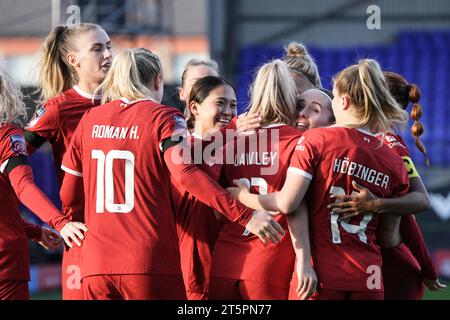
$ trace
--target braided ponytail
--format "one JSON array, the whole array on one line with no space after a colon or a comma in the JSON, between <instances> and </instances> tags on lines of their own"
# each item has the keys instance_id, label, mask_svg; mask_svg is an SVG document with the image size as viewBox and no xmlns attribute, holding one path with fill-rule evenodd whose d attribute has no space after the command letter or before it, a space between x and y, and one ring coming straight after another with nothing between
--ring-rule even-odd
<instances>
[{"instance_id":1,"label":"braided ponytail","mask_svg":"<svg viewBox=\"0 0 450 320\"><path fill-rule=\"evenodd\" d=\"M424 154L426 165L430 168L430 162L426 152L426 148L420 140L420 136L424 133L424 128L420 121L422 114L422 107L419 102L421 95L419 87L415 84L407 86L409 100L413 105L410 115L411 118L414 122L411 128L411 133L414 138L416 147Z\"/></svg>"},{"instance_id":2,"label":"braided ponytail","mask_svg":"<svg viewBox=\"0 0 450 320\"><path fill-rule=\"evenodd\" d=\"M420 136L424 133L424 128L420 121L422 114L422 107L419 102L420 101L421 93L419 87L415 84L409 84L407 80L399 74L392 72L383 72L390 91L393 96L402 107L405 110L411 101L413 105L410 116L414 122L411 128L411 133L414 138L416 147L424 154L426 165L430 167L430 162L426 152L426 148L420 140Z\"/></svg>"}]
</instances>

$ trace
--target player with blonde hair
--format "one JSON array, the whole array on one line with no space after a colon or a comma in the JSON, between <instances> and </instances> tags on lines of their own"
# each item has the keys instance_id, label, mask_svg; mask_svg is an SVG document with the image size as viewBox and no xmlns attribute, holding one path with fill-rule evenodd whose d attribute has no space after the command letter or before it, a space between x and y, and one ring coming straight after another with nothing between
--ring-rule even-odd
<instances>
[{"instance_id":1,"label":"player with blonde hair","mask_svg":"<svg viewBox=\"0 0 450 320\"><path fill-rule=\"evenodd\" d=\"M64 174L60 167L62 159L80 119L87 110L100 104L100 96L94 96L94 90L103 81L110 66L112 57L111 42L108 35L99 25L90 23L80 23L80 24L56 26L48 36L44 43L41 56L39 74L40 104L37 108L33 117L26 127L25 134L28 151L33 152L47 141L51 144L58 182L61 187ZM63 252L62 271L62 296L64 300L71 299L77 300L82 299L80 267L81 249L76 246L71 248L67 246ZM82 186L79 186L78 194L78 200L73 202L71 207L63 207L63 213L73 221L84 222L84 200Z\"/></svg>"},{"instance_id":2,"label":"player with blonde hair","mask_svg":"<svg viewBox=\"0 0 450 320\"><path fill-rule=\"evenodd\" d=\"M66 244L71 245L72 240L78 245L83 238L81 231L88 231L84 224L76 222L72 222L58 211L52 203L34 183L32 170L28 164L26 146L22 128L26 118L26 110L19 89L4 71L0 68L0 186L2 191L0 196L0 299L29 299L28 282L30 278L29 267L28 238L40 243L46 248L56 248L60 245L59 236L47 228L42 228L26 222L21 218L19 210L19 200L42 220L60 232Z\"/></svg>"},{"instance_id":3,"label":"player with blonde hair","mask_svg":"<svg viewBox=\"0 0 450 320\"><path fill-rule=\"evenodd\" d=\"M160 104L163 94L163 72L159 57L147 49L137 48L124 50L114 60L109 73L99 88L103 93L104 104L86 112L79 124L61 166L66 173L61 191L62 204L70 204L74 197L73 193L77 184L83 183L86 197L85 214L86 222L90 227L83 245L83 254L90 257L82 260L83 280L83 292L86 299L185 299L186 295L181 274L175 219L171 198L171 177L198 199L258 235L263 242L280 240L280 227L267 212L254 212L238 202L205 173L192 163L185 163L177 156L185 149L186 121L178 110Z\"/></svg>"},{"instance_id":4,"label":"player with blonde hair","mask_svg":"<svg viewBox=\"0 0 450 320\"><path fill-rule=\"evenodd\" d=\"M343 218L329 209L332 199L330 195L354 193L352 182L354 180L382 198L398 196L408 193L409 183L403 162L390 148L380 142L376 134L383 133L398 125L405 125L408 118L406 113L397 103L390 93L381 70L377 62L369 59L364 59L340 72L334 80L333 97L332 105L336 122L335 126L308 130L299 141L289 166L287 178L281 191L262 195L251 194L243 184L236 181L239 187L231 189L239 200L250 207L283 212L288 214L296 209L307 192L306 201L309 211L312 261L319 280L318 290L312 299L384 299L382 281L371 282L369 278L373 272L378 272L377 276L381 277L381 267L382 261L376 233L380 217L371 213L351 218ZM379 227L389 229L394 224L391 219L383 219Z\"/></svg>"}]
</instances>

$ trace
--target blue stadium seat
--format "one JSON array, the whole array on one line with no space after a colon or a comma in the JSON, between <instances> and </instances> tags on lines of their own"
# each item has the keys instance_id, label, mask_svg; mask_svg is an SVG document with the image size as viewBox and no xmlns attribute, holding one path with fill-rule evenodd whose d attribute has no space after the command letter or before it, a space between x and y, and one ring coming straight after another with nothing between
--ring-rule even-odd
<instances>
[{"instance_id":1,"label":"blue stadium seat","mask_svg":"<svg viewBox=\"0 0 450 320\"><path fill-rule=\"evenodd\" d=\"M309 48L318 65L324 87L331 88L331 78L344 68L362 58L373 58L379 61L383 69L400 73L411 83L417 83L421 89L422 95L421 102L423 106L423 115L421 121L425 126L426 132L422 139L427 146L434 165L450 165L450 132L447 128L447 122L450 122L450 104L447 97L450 80L450 30L437 30L415 31L408 30L399 33L393 42L387 45L371 47L333 48L319 48L313 47ZM245 48L241 54L238 94L238 99L243 99L247 94L248 86L252 80L248 72L270 57L281 56L284 50L280 47L272 47L259 46ZM409 133L410 123L405 134L405 141L410 149L415 150L414 142ZM422 157L419 151L418 157Z\"/></svg>"}]
</instances>

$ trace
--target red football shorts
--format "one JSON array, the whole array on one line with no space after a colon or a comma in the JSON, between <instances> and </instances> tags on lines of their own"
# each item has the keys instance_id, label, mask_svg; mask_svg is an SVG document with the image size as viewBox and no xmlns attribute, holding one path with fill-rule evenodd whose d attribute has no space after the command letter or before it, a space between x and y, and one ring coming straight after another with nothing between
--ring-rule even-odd
<instances>
[{"instance_id":1,"label":"red football shorts","mask_svg":"<svg viewBox=\"0 0 450 320\"><path fill-rule=\"evenodd\" d=\"M286 300L288 297L289 288L278 287L276 286L244 280L226 279L224 278L210 277L210 286L208 292L208 299L211 300Z\"/></svg>"},{"instance_id":2,"label":"red football shorts","mask_svg":"<svg viewBox=\"0 0 450 320\"><path fill-rule=\"evenodd\" d=\"M84 298L88 300L186 300L186 294L182 276L166 275L136 275L101 275L91 276L83 278L83 290Z\"/></svg>"},{"instance_id":3,"label":"red football shorts","mask_svg":"<svg viewBox=\"0 0 450 320\"><path fill-rule=\"evenodd\" d=\"M81 279L81 247L74 245L73 247L68 249L66 247L63 253L62 266L62 300L83 300L83 293Z\"/></svg>"}]
</instances>

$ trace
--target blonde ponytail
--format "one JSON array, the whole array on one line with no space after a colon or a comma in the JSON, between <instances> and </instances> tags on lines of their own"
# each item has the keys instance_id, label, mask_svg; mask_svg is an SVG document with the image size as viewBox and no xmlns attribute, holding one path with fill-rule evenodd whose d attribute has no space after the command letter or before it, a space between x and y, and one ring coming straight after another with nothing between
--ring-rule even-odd
<instances>
[{"instance_id":1,"label":"blonde ponytail","mask_svg":"<svg viewBox=\"0 0 450 320\"><path fill-rule=\"evenodd\" d=\"M125 50L116 56L107 75L107 76L100 86L96 89L96 93L101 92L103 93L102 103L122 98L122 97L132 101L147 98L152 98L154 93L148 88L158 74L162 74L162 68L160 60L158 56L145 48L134 48Z\"/></svg>"},{"instance_id":2,"label":"blonde ponytail","mask_svg":"<svg viewBox=\"0 0 450 320\"><path fill-rule=\"evenodd\" d=\"M74 45L74 40L82 33L95 29L101 29L100 25L89 23L81 23L68 26L59 25L55 27L45 40L39 64L40 68L38 76L39 80L40 102L42 103L49 99L54 97L71 88L74 84L78 82L78 78L77 74L73 68L67 61L67 55L71 52L77 51Z\"/></svg>"},{"instance_id":3,"label":"blonde ponytail","mask_svg":"<svg viewBox=\"0 0 450 320\"><path fill-rule=\"evenodd\" d=\"M265 125L273 123L284 123L293 127L297 119L296 112L296 91L295 84L289 73L288 66L282 61L277 59L267 63L260 68L254 81L251 87L251 100L249 110L251 112L259 113L262 118L261 124Z\"/></svg>"},{"instance_id":4,"label":"blonde ponytail","mask_svg":"<svg viewBox=\"0 0 450 320\"><path fill-rule=\"evenodd\" d=\"M359 61L357 65L353 65L340 72L334 80L335 87L339 94L347 94L358 112L357 116L361 119L359 123L353 124L357 127L368 126L372 132L377 132L384 133L390 130L394 130L399 127L405 128L408 118L408 114L403 110L390 93L383 74L379 65L375 60L369 59L364 59Z\"/></svg>"}]
</instances>

